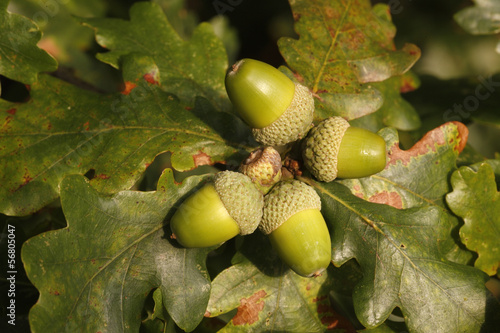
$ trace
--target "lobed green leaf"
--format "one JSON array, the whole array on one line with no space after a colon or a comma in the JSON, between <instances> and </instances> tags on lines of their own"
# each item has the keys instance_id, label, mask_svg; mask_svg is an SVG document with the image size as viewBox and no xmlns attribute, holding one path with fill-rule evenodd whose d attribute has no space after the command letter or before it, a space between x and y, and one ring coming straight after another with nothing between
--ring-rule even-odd
<instances>
[{"instance_id":1,"label":"lobed green leaf","mask_svg":"<svg viewBox=\"0 0 500 333\"><path fill-rule=\"evenodd\" d=\"M500 197L495 180L495 176L492 167L487 163L481 163L476 171L468 167L462 167L453 173L451 179L451 183L453 187L453 192L446 194L446 201L453 212L464 219L465 224L460 228L460 234L462 241L469 249L478 253L478 257L474 265L491 276L496 274L500 265L500 248L499 244L500 234Z\"/></svg>"},{"instance_id":2,"label":"lobed green leaf","mask_svg":"<svg viewBox=\"0 0 500 333\"><path fill-rule=\"evenodd\" d=\"M272 332L276 331L291 332L322 332L328 329L345 329L349 332L354 332L351 324L333 309L329 300L329 292L335 288L336 279L334 270L329 270L320 276L313 278L304 278L294 273L280 260L268 241L263 235L256 234L245 238L243 246L233 259L233 265L222 272L213 280L211 295L207 309L207 316L215 317L228 312L237 309L236 313L231 320L220 332L233 332L237 331L254 332Z\"/></svg>"},{"instance_id":3,"label":"lobed green leaf","mask_svg":"<svg viewBox=\"0 0 500 333\"><path fill-rule=\"evenodd\" d=\"M203 317L210 293L210 283L205 264L206 256L210 249L187 249L179 247L168 239L169 232L164 222L172 212L172 207L201 181L201 177L191 177L181 185L175 184L171 170L167 170L161 178L156 192L141 192L125 191L109 196L96 192L84 177L77 175L67 176L61 184L61 204L69 225L65 228L44 233L28 240L23 246L22 257L29 278L40 292L39 300L30 312L30 324L33 332L137 332L141 322L141 312L146 298L153 289L160 288L163 304L174 321L182 328L189 331L195 328Z\"/></svg>"},{"instance_id":4,"label":"lobed green leaf","mask_svg":"<svg viewBox=\"0 0 500 333\"><path fill-rule=\"evenodd\" d=\"M200 165L211 164L221 161L228 163L238 163L239 152L250 150L254 142L250 137L249 129L237 117L215 110L205 98L196 97L192 106L182 103L174 96L164 91L162 84L161 73L155 63L147 56L131 55L123 59L124 77L127 86L121 94L104 95L84 90L49 76L42 76L31 88L31 99L25 103L12 103L0 100L0 110L4 110L5 124L0 130L0 166L4 171L0 176L3 185L0 189L0 211L10 215L25 215L35 211L57 198L59 191L58 185L65 175L75 173L85 174L91 169L95 175L91 182L96 188L107 193L111 193L130 188L138 179L157 154L167 151L172 151L172 166L178 170L188 170Z\"/></svg>"},{"instance_id":5,"label":"lobed green leaf","mask_svg":"<svg viewBox=\"0 0 500 333\"><path fill-rule=\"evenodd\" d=\"M97 43L110 50L97 56L100 60L120 69L122 56L132 53L138 53L151 57L157 65L161 73L164 90L176 94L181 100L193 105L197 96L203 97L209 101L213 108L220 110L228 111L231 107L225 90L224 81L226 71L228 66L226 52L220 39L215 36L212 26L207 23L200 24L194 31L189 41L185 41L181 38L170 24L160 6L155 3L145 2L139 2L134 4L130 10L130 20L107 18L92 18L82 19L82 22L95 30Z\"/></svg>"},{"instance_id":6,"label":"lobed green leaf","mask_svg":"<svg viewBox=\"0 0 500 333\"><path fill-rule=\"evenodd\" d=\"M295 21L295 29L300 39L282 38L278 42L281 52L297 79L310 88L315 96L317 118L322 119L334 115L342 116L347 119L355 119L374 112L381 108L384 103L392 103L371 83L384 81L392 77L405 74L420 56L420 51L415 45L407 44L400 50L395 49L393 41L395 30L390 20L387 7L372 7L369 1L359 0L338 1L334 2L319 0L315 1L290 1ZM419 123L410 125L411 128L418 127ZM396 87L398 93L401 87Z\"/></svg>"},{"instance_id":7,"label":"lobed green leaf","mask_svg":"<svg viewBox=\"0 0 500 333\"><path fill-rule=\"evenodd\" d=\"M57 69L57 63L54 58L36 45L41 37L41 33L34 22L23 16L16 14L9 13L6 8L10 0L0 0L0 39L0 74L1 74L13 80L27 84L31 84L37 81L38 74L41 72L49 72Z\"/></svg>"},{"instance_id":8,"label":"lobed green leaf","mask_svg":"<svg viewBox=\"0 0 500 333\"><path fill-rule=\"evenodd\" d=\"M449 238L452 226L448 215L440 209L432 206L399 209L386 205L370 203L355 196L344 186L336 182L329 183L313 183L322 198L323 207L322 211L331 233L333 250L332 259L333 263L338 266L353 258L357 260L363 271L363 280L354 288L353 297L357 317L365 327L370 328L380 325L389 317L395 307L399 307L403 313L409 331L428 332L444 331L455 332L479 332L491 313L499 313L498 302L490 303L485 283L487 276L480 271L468 266L447 261L440 251L439 244ZM488 329L492 331L495 323L490 320Z\"/></svg>"}]
</instances>

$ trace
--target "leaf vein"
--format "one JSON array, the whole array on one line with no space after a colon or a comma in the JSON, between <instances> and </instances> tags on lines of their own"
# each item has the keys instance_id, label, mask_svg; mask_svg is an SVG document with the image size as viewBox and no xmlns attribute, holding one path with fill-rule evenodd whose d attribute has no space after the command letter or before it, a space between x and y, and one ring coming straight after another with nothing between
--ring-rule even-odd
<instances>
[{"instance_id":1,"label":"leaf vein","mask_svg":"<svg viewBox=\"0 0 500 333\"><path fill-rule=\"evenodd\" d=\"M315 94L318 90L318 86L324 71L327 65L330 55L335 48L335 43L337 42L339 31L343 25L347 17L347 15L351 8L352 0L349 0L347 4L346 8L341 18L333 36L331 36L332 38L330 45L321 65L318 73L314 81L312 91ZM324 15L323 17L323 21L326 26L328 24L324 20Z\"/></svg>"}]
</instances>

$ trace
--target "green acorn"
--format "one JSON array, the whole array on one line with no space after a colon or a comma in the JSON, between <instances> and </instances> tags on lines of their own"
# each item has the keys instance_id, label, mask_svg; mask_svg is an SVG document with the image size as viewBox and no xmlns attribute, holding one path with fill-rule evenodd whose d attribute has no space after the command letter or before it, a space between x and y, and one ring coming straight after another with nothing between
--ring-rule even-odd
<instances>
[{"instance_id":1,"label":"green acorn","mask_svg":"<svg viewBox=\"0 0 500 333\"><path fill-rule=\"evenodd\" d=\"M213 182L208 183L184 201L174 214L170 222L173 237L184 247L208 247L223 243L239 234L244 235L250 234L256 230L261 220L263 207L263 196L248 177L238 172L224 171L216 174Z\"/></svg>"},{"instance_id":2,"label":"green acorn","mask_svg":"<svg viewBox=\"0 0 500 333\"><path fill-rule=\"evenodd\" d=\"M321 203L319 196L312 187L298 180L287 180L276 184L270 192L264 198L264 213L259 228L264 234L268 235L271 242L282 260L299 275L309 277L318 275L327 268L331 260L331 242L329 232L324 219L320 211Z\"/></svg>"},{"instance_id":3,"label":"green acorn","mask_svg":"<svg viewBox=\"0 0 500 333\"><path fill-rule=\"evenodd\" d=\"M312 124L314 112L314 100L308 88L292 81L285 75L274 67L263 62L251 59L242 59L235 63L227 74L225 81L226 89L229 97L239 115L252 129L253 134L256 140L264 145L277 146L286 144L304 137Z\"/></svg>"},{"instance_id":4,"label":"green acorn","mask_svg":"<svg viewBox=\"0 0 500 333\"><path fill-rule=\"evenodd\" d=\"M303 145L303 155L304 163L307 168L318 180L328 182L338 178L357 178L366 177L379 172L385 168L386 164L386 144L383 138L376 134L367 130L361 128L351 127L347 121L340 117L331 117L324 120L310 131Z\"/></svg>"},{"instance_id":5,"label":"green acorn","mask_svg":"<svg viewBox=\"0 0 500 333\"><path fill-rule=\"evenodd\" d=\"M249 156L240 166L239 171L248 176L256 186L259 191L264 194L268 193L271 188L278 182L281 180L282 171L281 173L282 166L280 153L270 146L263 148L259 148L252 152Z\"/></svg>"}]
</instances>

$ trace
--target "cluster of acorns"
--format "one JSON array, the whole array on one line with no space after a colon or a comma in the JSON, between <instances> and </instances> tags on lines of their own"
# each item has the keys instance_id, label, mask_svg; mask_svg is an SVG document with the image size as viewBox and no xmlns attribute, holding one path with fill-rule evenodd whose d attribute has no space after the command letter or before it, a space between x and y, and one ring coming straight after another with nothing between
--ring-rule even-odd
<instances>
[{"instance_id":1,"label":"cluster of acorns","mask_svg":"<svg viewBox=\"0 0 500 333\"><path fill-rule=\"evenodd\" d=\"M295 179L282 179L280 155L273 147L302 140L302 154L304 165L316 179L327 182L339 178L357 178L369 176L384 169L386 164L386 151L385 142L379 135L363 129L351 127L347 121L340 117L330 117L313 127L314 99L309 89L291 80L281 72L268 64L250 59L244 59L235 63L227 74L225 83L228 95L236 111L251 128L255 139L265 146L252 153L237 171L223 171L216 174L213 181L205 185L181 204L170 221L173 236L183 247L208 247L223 243L239 234L244 235L252 233L258 228L267 235L282 260L299 275L310 277L319 275L331 262L331 242L329 232L321 212L321 199L310 185Z\"/></svg>"}]
</instances>

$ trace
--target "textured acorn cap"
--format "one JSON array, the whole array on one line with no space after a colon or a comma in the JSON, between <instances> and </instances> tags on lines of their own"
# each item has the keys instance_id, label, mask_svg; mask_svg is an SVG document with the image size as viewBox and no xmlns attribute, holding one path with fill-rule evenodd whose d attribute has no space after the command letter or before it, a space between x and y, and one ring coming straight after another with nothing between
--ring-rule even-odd
<instances>
[{"instance_id":1,"label":"textured acorn cap","mask_svg":"<svg viewBox=\"0 0 500 333\"><path fill-rule=\"evenodd\" d=\"M312 124L314 113L314 100L311 93L308 88L298 83L295 83L295 91L292 101L284 113L276 120L271 124L263 128L252 128L253 137L260 143L273 146L282 145L295 141L304 137Z\"/></svg>"},{"instance_id":2,"label":"textured acorn cap","mask_svg":"<svg viewBox=\"0 0 500 333\"><path fill-rule=\"evenodd\" d=\"M337 159L340 146L343 137L347 129L350 125L346 120L340 117L331 117L324 120L317 126L312 129L305 140L303 150L303 155L304 163L307 168L318 180L328 182L334 180L337 176Z\"/></svg>"},{"instance_id":3,"label":"textured acorn cap","mask_svg":"<svg viewBox=\"0 0 500 333\"><path fill-rule=\"evenodd\" d=\"M214 181L214 187L229 214L237 223L239 227L241 235L246 235L254 232L257 228L261 220L263 211L263 195L257 189L252 182L249 177L241 173L229 171L223 171L216 174Z\"/></svg>"},{"instance_id":4,"label":"textured acorn cap","mask_svg":"<svg viewBox=\"0 0 500 333\"><path fill-rule=\"evenodd\" d=\"M319 196L312 187L298 180L291 180L287 181L283 181L275 185L271 191L264 197L264 210L261 223L258 228L265 234L268 235L280 226L296 213L309 209L321 209L321 201Z\"/></svg>"},{"instance_id":5,"label":"textured acorn cap","mask_svg":"<svg viewBox=\"0 0 500 333\"><path fill-rule=\"evenodd\" d=\"M281 170L282 166L281 161L281 157L278 151L269 145L268 147L263 148L259 148L252 152L246 160L241 165L239 171L248 176L259 190L264 194L268 192L274 184L276 184L281 178Z\"/></svg>"}]
</instances>

